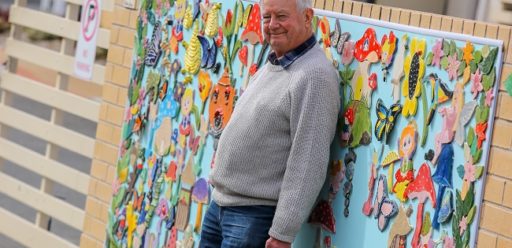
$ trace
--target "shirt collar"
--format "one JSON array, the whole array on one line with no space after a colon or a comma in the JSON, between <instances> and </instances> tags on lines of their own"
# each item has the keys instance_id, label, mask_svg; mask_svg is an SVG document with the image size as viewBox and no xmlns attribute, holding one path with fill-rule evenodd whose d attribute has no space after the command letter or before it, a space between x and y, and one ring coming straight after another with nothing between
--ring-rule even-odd
<instances>
[{"instance_id":1,"label":"shirt collar","mask_svg":"<svg viewBox=\"0 0 512 248\"><path fill-rule=\"evenodd\" d=\"M291 65L296 60L303 55L313 47L316 43L316 39L314 35L313 34L310 38L300 45L294 49L286 53L281 57L278 58L275 52L271 52L268 57L268 61L273 65L280 65L285 69Z\"/></svg>"}]
</instances>

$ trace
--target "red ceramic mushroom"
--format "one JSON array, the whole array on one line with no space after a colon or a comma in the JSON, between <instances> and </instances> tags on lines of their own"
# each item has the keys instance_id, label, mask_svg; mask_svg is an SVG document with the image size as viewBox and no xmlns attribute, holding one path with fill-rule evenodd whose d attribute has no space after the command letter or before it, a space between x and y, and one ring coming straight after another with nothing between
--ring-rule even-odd
<instances>
[{"instance_id":1,"label":"red ceramic mushroom","mask_svg":"<svg viewBox=\"0 0 512 248\"><path fill-rule=\"evenodd\" d=\"M345 113L344 116L348 121L350 125L352 125L354 121L355 115L353 108L348 108Z\"/></svg>"},{"instance_id":2,"label":"red ceramic mushroom","mask_svg":"<svg viewBox=\"0 0 512 248\"><path fill-rule=\"evenodd\" d=\"M352 88L357 89L361 89L361 94L355 95L356 100L360 100L364 97L365 99L369 100L371 96L372 89L369 85L368 80L369 80L368 71L371 64L380 61L381 54L382 52L381 47L377 39L376 34L374 29L368 28L365 32L362 38L357 41L355 45L354 53L354 57L359 61L359 66L352 80Z\"/></svg>"},{"instance_id":3,"label":"red ceramic mushroom","mask_svg":"<svg viewBox=\"0 0 512 248\"><path fill-rule=\"evenodd\" d=\"M335 224L335 219L333 214L333 210L330 204L325 200L320 200L316 206L313 210L311 214L308 222L312 224L316 224L320 225L323 229L332 233L336 233Z\"/></svg>"},{"instance_id":4,"label":"red ceramic mushroom","mask_svg":"<svg viewBox=\"0 0 512 248\"><path fill-rule=\"evenodd\" d=\"M254 4L251 10L247 24L246 28L243 32L241 37L242 41L249 41L248 52L248 65L253 65L254 50L254 46L259 43L263 44L263 39L261 25L261 13L259 4ZM249 73L246 73L243 78L243 82L242 89L246 89L249 81Z\"/></svg>"},{"instance_id":5,"label":"red ceramic mushroom","mask_svg":"<svg viewBox=\"0 0 512 248\"><path fill-rule=\"evenodd\" d=\"M416 220L416 225L414 235L411 243L412 247L418 247L419 241L419 237L422 225L423 213L423 208L426 200L430 197L433 207L437 206L436 205L435 190L432 179L431 175L430 168L426 163L423 163L418 172L414 181L410 183L404 193L411 199L417 198L419 203L418 204L418 208Z\"/></svg>"}]
</instances>

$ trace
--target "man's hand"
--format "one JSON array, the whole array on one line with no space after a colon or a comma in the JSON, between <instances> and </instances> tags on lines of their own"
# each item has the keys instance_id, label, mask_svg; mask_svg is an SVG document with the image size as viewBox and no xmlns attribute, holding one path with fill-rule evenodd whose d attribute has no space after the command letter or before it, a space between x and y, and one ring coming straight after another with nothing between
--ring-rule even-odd
<instances>
[{"instance_id":1,"label":"man's hand","mask_svg":"<svg viewBox=\"0 0 512 248\"><path fill-rule=\"evenodd\" d=\"M292 244L278 240L272 237L270 237L266 242L265 248L290 248Z\"/></svg>"}]
</instances>

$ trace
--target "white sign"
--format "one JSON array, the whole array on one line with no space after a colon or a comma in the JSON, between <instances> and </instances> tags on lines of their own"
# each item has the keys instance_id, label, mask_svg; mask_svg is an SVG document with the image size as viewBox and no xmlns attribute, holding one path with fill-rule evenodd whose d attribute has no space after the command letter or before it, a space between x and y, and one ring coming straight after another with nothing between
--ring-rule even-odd
<instances>
[{"instance_id":1,"label":"white sign","mask_svg":"<svg viewBox=\"0 0 512 248\"><path fill-rule=\"evenodd\" d=\"M81 25L75 56L75 60L74 69L75 75L81 78L89 80L92 78L93 67L96 53L96 41L100 20L101 0L84 0L82 7Z\"/></svg>"}]
</instances>

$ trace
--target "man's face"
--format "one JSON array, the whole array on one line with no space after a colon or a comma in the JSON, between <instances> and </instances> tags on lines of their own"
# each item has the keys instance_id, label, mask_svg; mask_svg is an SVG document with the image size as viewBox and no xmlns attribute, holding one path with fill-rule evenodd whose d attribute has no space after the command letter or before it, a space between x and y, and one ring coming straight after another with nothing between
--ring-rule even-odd
<instances>
[{"instance_id":1,"label":"man's face","mask_svg":"<svg viewBox=\"0 0 512 248\"><path fill-rule=\"evenodd\" d=\"M282 56L287 52L295 48L304 42L304 41L312 35L311 27L311 23L313 12L310 8L302 11L298 11L296 0L263 0L263 19L264 35L266 40L270 45L278 57Z\"/></svg>"}]
</instances>

